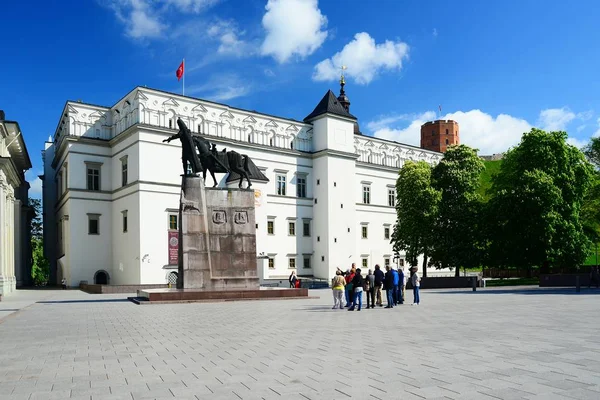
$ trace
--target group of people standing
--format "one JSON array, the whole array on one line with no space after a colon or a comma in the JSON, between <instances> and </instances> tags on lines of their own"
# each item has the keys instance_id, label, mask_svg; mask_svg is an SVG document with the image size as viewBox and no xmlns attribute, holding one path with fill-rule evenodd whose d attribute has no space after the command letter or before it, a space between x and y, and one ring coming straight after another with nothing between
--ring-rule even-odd
<instances>
[{"instance_id":1,"label":"group of people standing","mask_svg":"<svg viewBox=\"0 0 600 400\"><path fill-rule=\"evenodd\" d=\"M362 276L361 269L356 267L353 263L351 268L344 272L338 268L336 272L336 276L332 279L332 287L334 302L333 309L344 309L344 296L345 298L345 306L350 311L360 311L362 307L362 296L363 292L367 293L367 308L383 307L382 290L386 290L386 296L387 304L385 308L390 308L404 303L407 278L402 269L395 270L389 266L385 266L386 272L384 273L377 264L373 272L370 268L365 278ZM414 298L413 305L418 305L420 302L420 278L417 272L417 267L412 267L408 270L411 271L410 277L413 288L413 292Z\"/></svg>"}]
</instances>

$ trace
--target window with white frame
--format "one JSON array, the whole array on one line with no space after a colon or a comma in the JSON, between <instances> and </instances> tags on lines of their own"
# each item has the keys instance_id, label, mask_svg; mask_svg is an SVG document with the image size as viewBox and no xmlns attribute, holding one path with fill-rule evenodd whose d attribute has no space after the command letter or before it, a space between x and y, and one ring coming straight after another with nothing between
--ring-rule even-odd
<instances>
[{"instance_id":1,"label":"window with white frame","mask_svg":"<svg viewBox=\"0 0 600 400\"><path fill-rule=\"evenodd\" d=\"M310 256L305 255L303 258L303 265L304 269L310 269L311 267L311 263Z\"/></svg>"},{"instance_id":2,"label":"window with white frame","mask_svg":"<svg viewBox=\"0 0 600 400\"><path fill-rule=\"evenodd\" d=\"M295 221L288 221L288 235L290 236L294 236L296 235L296 231L295 229L296 225Z\"/></svg>"},{"instance_id":3,"label":"window with white frame","mask_svg":"<svg viewBox=\"0 0 600 400\"><path fill-rule=\"evenodd\" d=\"M294 257L290 257L288 260L288 268L291 269L295 269L296 267L296 258Z\"/></svg>"},{"instance_id":4,"label":"window with white frame","mask_svg":"<svg viewBox=\"0 0 600 400\"><path fill-rule=\"evenodd\" d=\"M390 226L384 226L384 239L388 240L389 238L390 240Z\"/></svg>"},{"instance_id":5,"label":"window with white frame","mask_svg":"<svg viewBox=\"0 0 600 400\"><path fill-rule=\"evenodd\" d=\"M96 163L86 162L87 184L87 190L100 191L100 181L101 163Z\"/></svg>"},{"instance_id":6,"label":"window with white frame","mask_svg":"<svg viewBox=\"0 0 600 400\"><path fill-rule=\"evenodd\" d=\"M297 183L296 187L297 191L297 197L302 198L306 198L306 176L302 175L297 177Z\"/></svg>"},{"instance_id":7,"label":"window with white frame","mask_svg":"<svg viewBox=\"0 0 600 400\"><path fill-rule=\"evenodd\" d=\"M267 234L272 235L274 235L274 219L269 219L267 222Z\"/></svg>"},{"instance_id":8,"label":"window with white frame","mask_svg":"<svg viewBox=\"0 0 600 400\"><path fill-rule=\"evenodd\" d=\"M305 237L309 237L311 236L310 227L310 220L303 220L303 236Z\"/></svg>"},{"instance_id":9,"label":"window with white frame","mask_svg":"<svg viewBox=\"0 0 600 400\"><path fill-rule=\"evenodd\" d=\"M370 184L363 184L362 189L362 196L363 194L362 202L365 204L370 204L371 200L370 193L371 193L370 188L371 190Z\"/></svg>"},{"instance_id":10,"label":"window with white frame","mask_svg":"<svg viewBox=\"0 0 600 400\"><path fill-rule=\"evenodd\" d=\"M395 189L393 188L388 187L388 206L392 207L395 206L395 198L396 192L395 194Z\"/></svg>"},{"instance_id":11,"label":"window with white frame","mask_svg":"<svg viewBox=\"0 0 600 400\"><path fill-rule=\"evenodd\" d=\"M168 229L171 231L177 231L178 229L178 214L174 212L170 212L168 216Z\"/></svg>"},{"instance_id":12,"label":"window with white frame","mask_svg":"<svg viewBox=\"0 0 600 400\"><path fill-rule=\"evenodd\" d=\"M368 237L368 226L366 225L362 225L361 228L361 238L363 239L367 239Z\"/></svg>"},{"instance_id":13,"label":"window with white frame","mask_svg":"<svg viewBox=\"0 0 600 400\"><path fill-rule=\"evenodd\" d=\"M384 260L384 265L385 267L389 267L390 265L390 258L388 257L387 256Z\"/></svg>"},{"instance_id":14,"label":"window with white frame","mask_svg":"<svg viewBox=\"0 0 600 400\"><path fill-rule=\"evenodd\" d=\"M276 177L276 194L278 195L285 196L286 194L286 175L282 174L277 174Z\"/></svg>"},{"instance_id":15,"label":"window with white frame","mask_svg":"<svg viewBox=\"0 0 600 400\"><path fill-rule=\"evenodd\" d=\"M363 269L367 269L368 267L368 259L367 257L363 257L362 260L362 267Z\"/></svg>"},{"instance_id":16,"label":"window with white frame","mask_svg":"<svg viewBox=\"0 0 600 400\"><path fill-rule=\"evenodd\" d=\"M273 256L269 256L268 261L268 265L269 269L274 269L275 267L275 258Z\"/></svg>"}]
</instances>

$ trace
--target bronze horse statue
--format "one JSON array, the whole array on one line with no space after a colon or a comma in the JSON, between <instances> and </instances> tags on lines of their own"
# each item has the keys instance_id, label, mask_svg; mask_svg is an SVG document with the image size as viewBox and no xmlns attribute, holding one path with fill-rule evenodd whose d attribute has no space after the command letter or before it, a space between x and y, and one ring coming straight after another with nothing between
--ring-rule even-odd
<instances>
[{"instance_id":1,"label":"bronze horse statue","mask_svg":"<svg viewBox=\"0 0 600 400\"><path fill-rule=\"evenodd\" d=\"M241 176L238 187L242 188L244 177L248 183L247 189L252 186L249 176L249 171L248 162L249 158L247 155L238 153L232 150L227 152L225 148L221 152L217 152L215 143L210 149L210 143L205 138L198 136L194 136L193 139L203 167L202 171L204 180L206 180L206 171L210 172L214 182L213 187L217 187L217 182L215 176L215 172L230 173L234 172Z\"/></svg>"}]
</instances>

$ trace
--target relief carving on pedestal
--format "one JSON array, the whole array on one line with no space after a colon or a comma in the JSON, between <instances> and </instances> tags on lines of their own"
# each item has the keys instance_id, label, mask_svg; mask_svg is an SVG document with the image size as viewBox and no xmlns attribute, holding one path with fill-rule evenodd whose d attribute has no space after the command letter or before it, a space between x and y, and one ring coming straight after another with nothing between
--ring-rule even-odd
<instances>
[{"instance_id":1,"label":"relief carving on pedestal","mask_svg":"<svg viewBox=\"0 0 600 400\"><path fill-rule=\"evenodd\" d=\"M237 224L242 225L247 223L248 221L248 216L247 211L236 211L234 215L234 222Z\"/></svg>"},{"instance_id":2,"label":"relief carving on pedestal","mask_svg":"<svg viewBox=\"0 0 600 400\"><path fill-rule=\"evenodd\" d=\"M222 224L226 223L227 219L226 212L223 210L214 210L213 212L212 219L213 223L218 224Z\"/></svg>"}]
</instances>

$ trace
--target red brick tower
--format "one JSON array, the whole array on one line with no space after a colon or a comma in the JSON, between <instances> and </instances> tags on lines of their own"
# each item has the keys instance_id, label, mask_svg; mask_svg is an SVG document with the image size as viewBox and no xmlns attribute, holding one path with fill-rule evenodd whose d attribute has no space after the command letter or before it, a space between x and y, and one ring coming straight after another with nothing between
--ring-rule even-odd
<instances>
[{"instance_id":1,"label":"red brick tower","mask_svg":"<svg viewBox=\"0 0 600 400\"><path fill-rule=\"evenodd\" d=\"M449 145L459 145L459 126L457 122L452 120L437 120L432 122L428 122L421 126L421 141L420 148L444 153Z\"/></svg>"}]
</instances>

